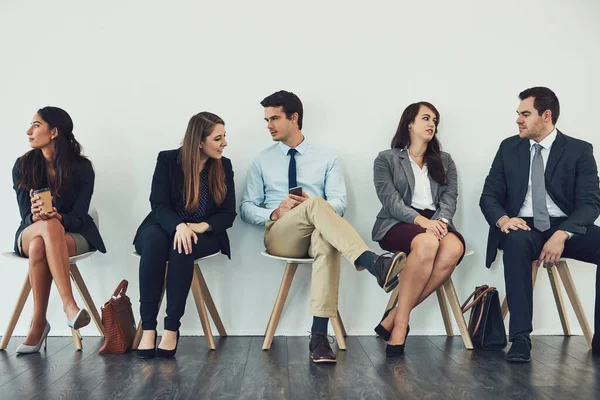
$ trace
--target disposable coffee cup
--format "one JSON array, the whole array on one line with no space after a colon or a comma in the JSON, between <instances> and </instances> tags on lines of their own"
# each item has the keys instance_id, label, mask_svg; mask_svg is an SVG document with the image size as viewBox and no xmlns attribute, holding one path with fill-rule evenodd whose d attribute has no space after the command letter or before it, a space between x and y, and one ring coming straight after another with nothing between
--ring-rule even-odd
<instances>
[{"instance_id":1,"label":"disposable coffee cup","mask_svg":"<svg viewBox=\"0 0 600 400\"><path fill-rule=\"evenodd\" d=\"M39 189L34 191L33 194L35 196L39 196L41 201L42 201L41 212L45 213L49 213L53 211L52 198L51 193L51 189L49 188L42 188L44 189Z\"/></svg>"}]
</instances>

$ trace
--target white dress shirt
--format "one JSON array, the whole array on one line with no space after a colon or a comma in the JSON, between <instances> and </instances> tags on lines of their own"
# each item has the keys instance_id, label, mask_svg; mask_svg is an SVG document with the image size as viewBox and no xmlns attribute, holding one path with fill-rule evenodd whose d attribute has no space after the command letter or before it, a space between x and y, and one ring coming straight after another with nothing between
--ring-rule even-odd
<instances>
[{"instance_id":1,"label":"white dress shirt","mask_svg":"<svg viewBox=\"0 0 600 400\"><path fill-rule=\"evenodd\" d=\"M428 174L428 169L425 163L421 169L409 153L409 157L415 180L415 184L414 193L413 192L411 207L423 210L427 209L436 211L436 208L433 199L430 180Z\"/></svg>"},{"instance_id":2,"label":"white dress shirt","mask_svg":"<svg viewBox=\"0 0 600 400\"><path fill-rule=\"evenodd\" d=\"M532 193L531 170L531 166L535 152L534 146L537 142L530 140L530 162L529 175L528 188L524 202L518 214L519 217L533 217ZM539 143L542 147L541 154L543 160L544 170L545 170L552 145L556 138L557 134L556 127L550 134ZM546 192L546 203L548 211L550 217L566 217L567 215L557 206Z\"/></svg>"}]
</instances>

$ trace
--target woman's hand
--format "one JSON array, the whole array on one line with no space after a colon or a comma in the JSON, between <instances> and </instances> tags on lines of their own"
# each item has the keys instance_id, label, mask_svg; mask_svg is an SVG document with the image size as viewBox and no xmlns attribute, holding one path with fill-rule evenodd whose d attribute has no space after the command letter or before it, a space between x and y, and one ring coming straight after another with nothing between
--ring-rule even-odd
<instances>
[{"instance_id":1,"label":"woman's hand","mask_svg":"<svg viewBox=\"0 0 600 400\"><path fill-rule=\"evenodd\" d=\"M56 208L54 206L52 210L52 211L48 213L40 212L39 215L40 219L45 220L52 219L50 218L55 218L62 222L62 215L58 213Z\"/></svg>"},{"instance_id":2,"label":"woman's hand","mask_svg":"<svg viewBox=\"0 0 600 400\"><path fill-rule=\"evenodd\" d=\"M47 220L53 218L58 218L62 223L62 216L57 213L57 208L53 207L51 212L47 213L42 212L42 207L44 203L39 195L34 195L32 188L29 193L30 195L32 222L36 222L42 220Z\"/></svg>"},{"instance_id":3,"label":"woman's hand","mask_svg":"<svg viewBox=\"0 0 600 400\"><path fill-rule=\"evenodd\" d=\"M180 223L176 228L176 232L174 237L173 250L178 250L178 253L181 254L183 249L184 253L187 255L192 253L192 240L197 244L198 238L196 234L188 225L184 223Z\"/></svg>"},{"instance_id":4,"label":"woman's hand","mask_svg":"<svg viewBox=\"0 0 600 400\"><path fill-rule=\"evenodd\" d=\"M211 226L207 223L206 222L203 222L199 223L187 223L186 225L192 230L196 233L201 234L211 230Z\"/></svg>"},{"instance_id":5,"label":"woman's hand","mask_svg":"<svg viewBox=\"0 0 600 400\"><path fill-rule=\"evenodd\" d=\"M434 234L438 240L442 239L446 236L448 232L446 224L444 222L437 220L431 220L420 215L415 218L414 223L424 228L428 231Z\"/></svg>"}]
</instances>

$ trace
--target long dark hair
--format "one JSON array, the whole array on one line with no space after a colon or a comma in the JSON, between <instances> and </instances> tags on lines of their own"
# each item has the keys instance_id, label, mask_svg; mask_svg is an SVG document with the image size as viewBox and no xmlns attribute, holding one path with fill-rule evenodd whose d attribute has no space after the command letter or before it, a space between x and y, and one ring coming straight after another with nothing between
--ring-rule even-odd
<instances>
[{"instance_id":1,"label":"long dark hair","mask_svg":"<svg viewBox=\"0 0 600 400\"><path fill-rule=\"evenodd\" d=\"M55 148L55 152L53 162L56 174L54 182L48 182L46 163L41 149L32 149L20 158L22 174L22 178L19 183L19 187L27 189L38 189L51 185L54 193L58 196L68 187L68 178L72 170L80 160L88 160L81 154L82 148L79 142L74 138L73 131L73 121L66 111L57 107L48 106L38 110L37 113L43 121L47 123L51 129L57 128L57 136L53 139Z\"/></svg>"},{"instance_id":2,"label":"long dark hair","mask_svg":"<svg viewBox=\"0 0 600 400\"><path fill-rule=\"evenodd\" d=\"M191 213L196 212L198 208L201 193L200 158L200 146L201 142L211 135L216 124L224 124L224 121L218 116L209 112L201 112L191 117L183 141L181 151L181 164L184 177L184 186L183 193L185 201L185 210ZM208 184L217 206L221 205L225 198L227 193L227 188L225 180L225 173L220 159L209 158L204 168L208 168Z\"/></svg>"},{"instance_id":3,"label":"long dark hair","mask_svg":"<svg viewBox=\"0 0 600 400\"><path fill-rule=\"evenodd\" d=\"M439 185L447 185L447 178L441 156L441 146L437 138L437 129L440 122L440 115L437 109L429 102L423 101L411 104L404 110L402 115L396 132L391 143L391 148L398 148L402 149L410 147L410 141L409 124L413 123L419 112L422 105L432 110L436 115L435 130L434 135L428 144L424 156L424 162L427 166L430 178L437 182Z\"/></svg>"}]
</instances>

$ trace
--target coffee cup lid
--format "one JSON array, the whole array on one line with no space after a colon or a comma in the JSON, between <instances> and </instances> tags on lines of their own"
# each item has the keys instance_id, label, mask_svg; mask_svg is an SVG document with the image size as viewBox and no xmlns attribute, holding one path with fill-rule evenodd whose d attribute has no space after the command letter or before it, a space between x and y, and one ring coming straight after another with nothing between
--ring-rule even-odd
<instances>
[{"instance_id":1,"label":"coffee cup lid","mask_svg":"<svg viewBox=\"0 0 600 400\"><path fill-rule=\"evenodd\" d=\"M45 187L47 188L43 188L35 190L33 193L34 195L44 192L49 191L52 189L49 187Z\"/></svg>"}]
</instances>

